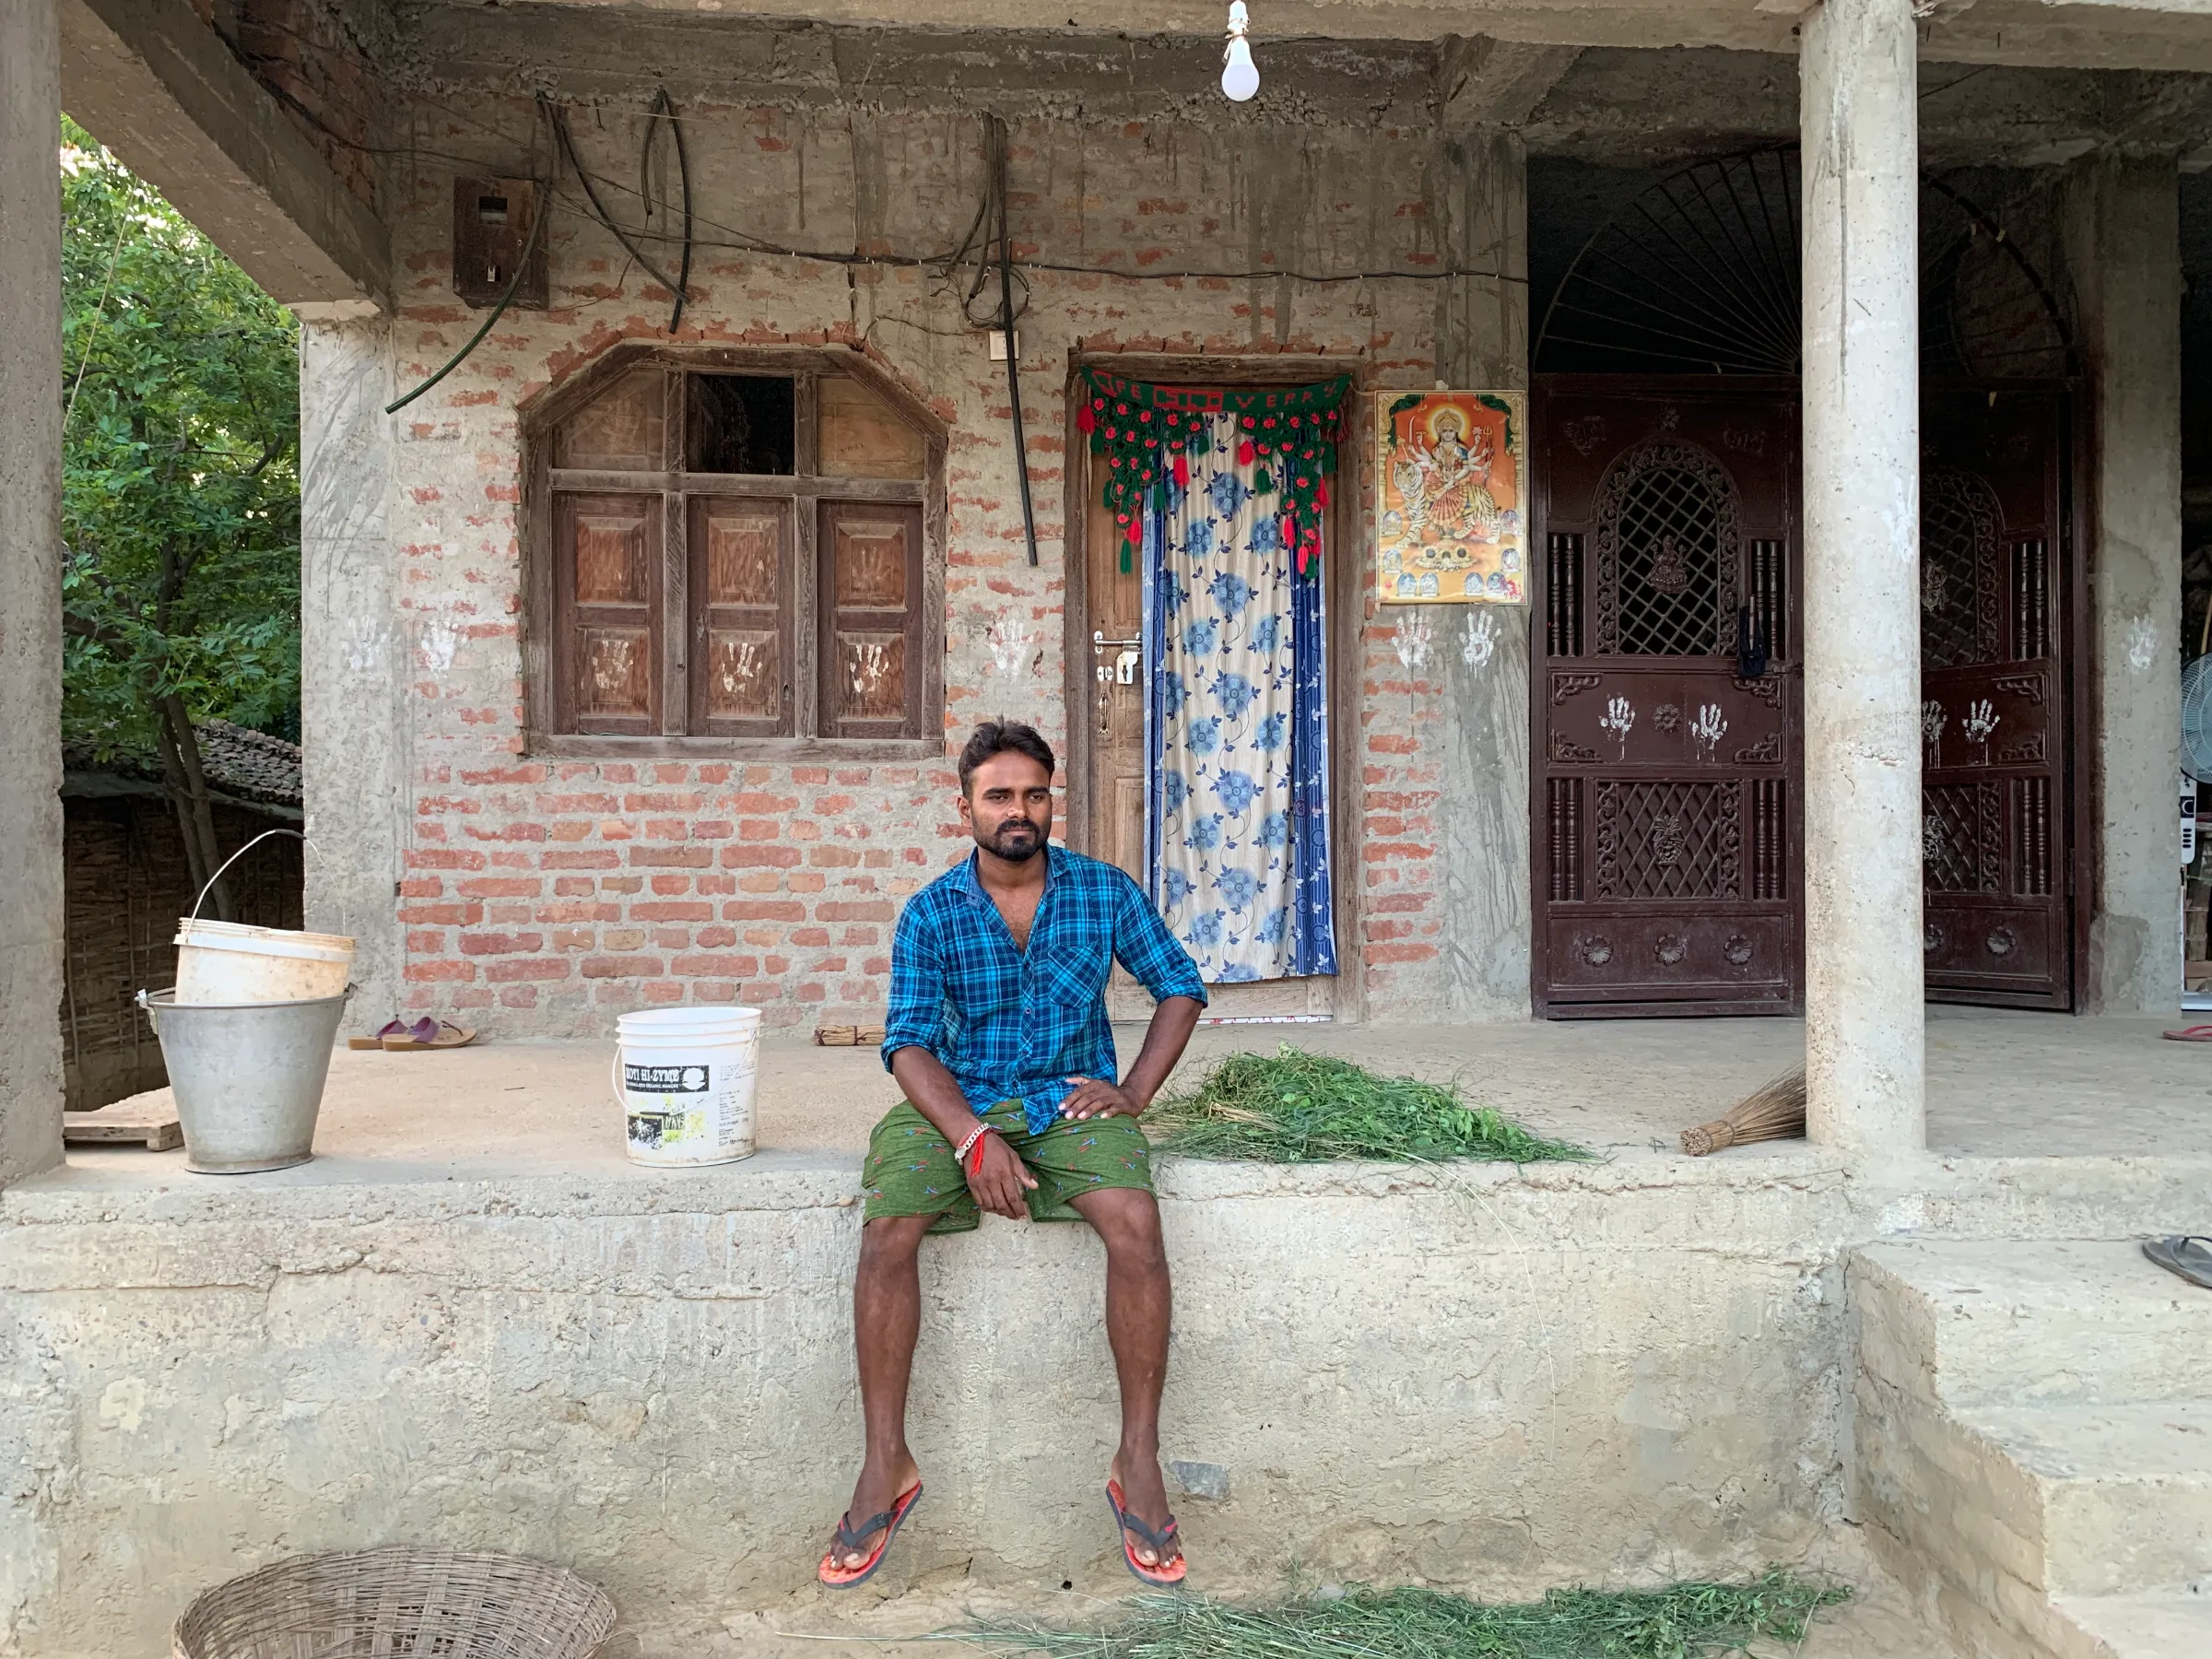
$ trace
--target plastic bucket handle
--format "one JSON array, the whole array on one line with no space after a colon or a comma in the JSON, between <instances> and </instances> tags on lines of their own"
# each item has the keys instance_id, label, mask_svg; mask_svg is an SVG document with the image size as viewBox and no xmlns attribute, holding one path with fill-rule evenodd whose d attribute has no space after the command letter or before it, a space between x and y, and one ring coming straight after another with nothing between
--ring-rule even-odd
<instances>
[{"instance_id":1,"label":"plastic bucket handle","mask_svg":"<svg viewBox=\"0 0 2212 1659\"><path fill-rule=\"evenodd\" d=\"M208 894L229 868L261 841L272 836L289 836L300 840L305 846L312 848L314 843L303 832L284 828L275 828L264 831L253 838L223 863L200 890L188 921L199 921L199 912Z\"/></svg>"}]
</instances>

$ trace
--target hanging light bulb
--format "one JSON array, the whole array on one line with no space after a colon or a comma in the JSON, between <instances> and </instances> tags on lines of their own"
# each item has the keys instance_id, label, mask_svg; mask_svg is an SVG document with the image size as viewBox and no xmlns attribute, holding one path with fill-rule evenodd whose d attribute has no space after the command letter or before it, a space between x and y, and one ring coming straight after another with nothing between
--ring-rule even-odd
<instances>
[{"instance_id":1,"label":"hanging light bulb","mask_svg":"<svg viewBox=\"0 0 2212 1659\"><path fill-rule=\"evenodd\" d=\"M1229 11L1224 66L1219 84L1225 96L1235 102L1248 101L1255 95L1259 86L1259 75L1245 36L1249 22L1249 15L1245 0L1231 0Z\"/></svg>"}]
</instances>

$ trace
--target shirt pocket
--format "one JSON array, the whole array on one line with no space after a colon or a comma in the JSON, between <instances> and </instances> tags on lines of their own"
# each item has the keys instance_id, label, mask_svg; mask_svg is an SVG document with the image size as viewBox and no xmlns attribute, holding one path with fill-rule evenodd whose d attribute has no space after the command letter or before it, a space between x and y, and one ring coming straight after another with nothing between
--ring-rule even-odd
<instances>
[{"instance_id":1,"label":"shirt pocket","mask_svg":"<svg viewBox=\"0 0 2212 1659\"><path fill-rule=\"evenodd\" d=\"M1036 990L1052 1007L1056 1019L1074 1025L1085 1018L1104 989L1112 959L1103 945L1069 942L1051 946L1031 964Z\"/></svg>"}]
</instances>

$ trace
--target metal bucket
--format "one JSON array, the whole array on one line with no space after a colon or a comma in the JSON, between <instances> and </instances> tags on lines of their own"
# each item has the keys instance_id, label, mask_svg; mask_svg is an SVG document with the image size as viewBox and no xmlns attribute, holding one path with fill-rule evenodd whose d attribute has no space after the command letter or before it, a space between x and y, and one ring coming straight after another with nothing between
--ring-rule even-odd
<instances>
[{"instance_id":1,"label":"metal bucket","mask_svg":"<svg viewBox=\"0 0 2212 1659\"><path fill-rule=\"evenodd\" d=\"M174 990L137 994L160 1042L185 1142L187 1169L202 1173L237 1173L277 1170L308 1161L333 1048L351 987L338 995L308 1000L242 1004L177 1004Z\"/></svg>"}]
</instances>

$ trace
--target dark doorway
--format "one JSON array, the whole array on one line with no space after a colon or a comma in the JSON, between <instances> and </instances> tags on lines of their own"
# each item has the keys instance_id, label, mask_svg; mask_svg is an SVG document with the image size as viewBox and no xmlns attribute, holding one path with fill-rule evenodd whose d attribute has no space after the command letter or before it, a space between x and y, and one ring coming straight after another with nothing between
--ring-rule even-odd
<instances>
[{"instance_id":1,"label":"dark doorway","mask_svg":"<svg viewBox=\"0 0 2212 1659\"><path fill-rule=\"evenodd\" d=\"M1708 378L1624 386L1606 376L1541 382L1535 416L1536 514L1545 540L1535 600L1544 618L1535 688L1535 991L1540 1011L1553 1018L1794 1011L1802 1005L1797 633L1796 394L1794 383Z\"/></svg>"},{"instance_id":2,"label":"dark doorway","mask_svg":"<svg viewBox=\"0 0 2212 1659\"><path fill-rule=\"evenodd\" d=\"M1573 247L1544 233L1541 203L1532 202L1532 299L1543 321L1535 352L1535 519L1545 632L1534 663L1534 996L1546 1016L1794 1011L1802 1003L1797 489L1798 175L1794 147L1780 147L1641 177L1579 168L1561 194ZM2070 1008L2077 957L2073 554L2067 423L2074 352L2063 317L2027 246L2055 247L2047 204L1997 175L1925 175L1922 192L1923 515L1922 542L1924 938L1931 1000ZM1967 194L1968 186L2007 202L2005 229Z\"/></svg>"}]
</instances>

